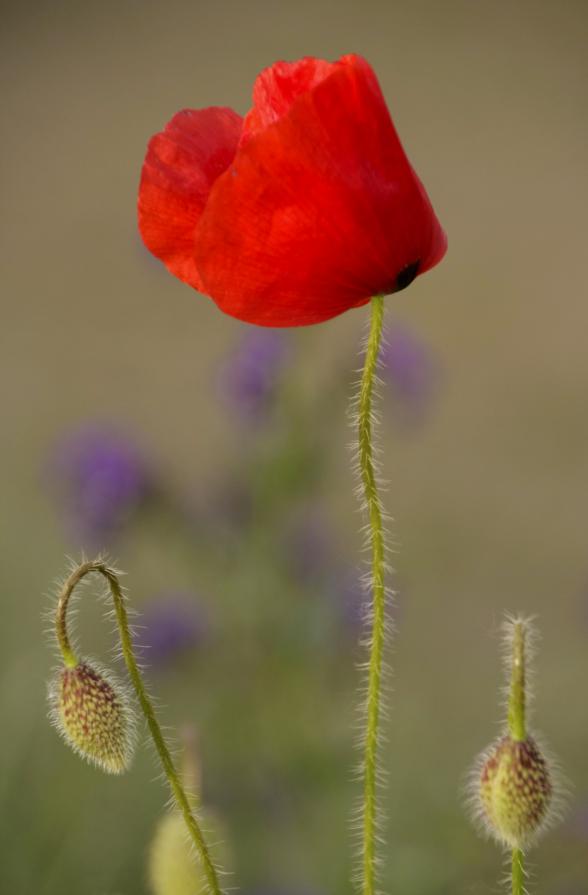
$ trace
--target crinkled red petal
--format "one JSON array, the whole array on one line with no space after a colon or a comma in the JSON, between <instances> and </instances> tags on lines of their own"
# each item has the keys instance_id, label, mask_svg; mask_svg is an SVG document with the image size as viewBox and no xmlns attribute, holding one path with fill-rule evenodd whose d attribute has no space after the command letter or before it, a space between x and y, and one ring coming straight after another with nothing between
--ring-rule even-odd
<instances>
[{"instance_id":1,"label":"crinkled red petal","mask_svg":"<svg viewBox=\"0 0 588 895\"><path fill-rule=\"evenodd\" d=\"M312 57L304 57L303 59L292 62L279 61L262 71L255 81L253 92L253 107L245 117L239 146L243 145L253 136L269 125L274 123L286 114L297 97L313 88L335 70L340 63L334 63Z\"/></svg>"},{"instance_id":2,"label":"crinkled red petal","mask_svg":"<svg viewBox=\"0 0 588 895\"><path fill-rule=\"evenodd\" d=\"M184 110L176 114L167 125L164 131L154 136L150 141L142 171L138 201L139 227L144 243L151 252L165 263L170 272L197 289L202 290L202 281L197 268L194 255L194 242L195 230L213 185L220 175L227 170L234 158L243 124L242 117L230 109L213 107L201 110Z\"/></svg>"},{"instance_id":3,"label":"crinkled red petal","mask_svg":"<svg viewBox=\"0 0 588 895\"><path fill-rule=\"evenodd\" d=\"M394 292L402 282L402 270L418 263L419 274L436 264L446 251L446 239L425 192L404 153L372 69L361 57L349 56L313 88L298 95L284 115L249 139L239 150L231 166L214 184L196 231L196 264L206 291L225 312L246 321L267 326L288 326L318 323L368 301L372 295Z\"/></svg>"}]
</instances>

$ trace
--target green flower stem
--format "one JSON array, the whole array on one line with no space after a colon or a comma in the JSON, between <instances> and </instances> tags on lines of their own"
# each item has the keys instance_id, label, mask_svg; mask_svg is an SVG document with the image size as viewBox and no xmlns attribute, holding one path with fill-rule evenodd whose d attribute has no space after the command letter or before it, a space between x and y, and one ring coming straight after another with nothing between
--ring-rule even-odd
<instances>
[{"instance_id":1,"label":"green flower stem","mask_svg":"<svg viewBox=\"0 0 588 895\"><path fill-rule=\"evenodd\" d=\"M511 679L508 708L508 721L509 733L514 740L521 742L526 739L526 692L525 669L525 626L523 621L518 620L514 623L513 630L512 657Z\"/></svg>"},{"instance_id":2,"label":"green flower stem","mask_svg":"<svg viewBox=\"0 0 588 895\"><path fill-rule=\"evenodd\" d=\"M376 884L377 803L376 798L378 770L378 740L381 711L381 696L383 655L385 635L385 548L382 512L374 466L372 430L373 421L372 416L373 394L383 327L384 306L382 296L375 296L371 303L371 323L359 395L358 437L359 445L359 465L368 519L372 569L372 590L373 614L368 676L367 711L364 750L363 777L364 789L362 861L362 895L374 895Z\"/></svg>"},{"instance_id":3,"label":"green flower stem","mask_svg":"<svg viewBox=\"0 0 588 895\"><path fill-rule=\"evenodd\" d=\"M510 736L513 740L521 742L526 739L526 691L525 668L525 626L523 621L518 620L513 624L512 658L511 677L508 707L508 727ZM512 853L512 895L524 895L524 858L523 851L519 848L513 848Z\"/></svg>"},{"instance_id":4,"label":"green flower stem","mask_svg":"<svg viewBox=\"0 0 588 895\"><path fill-rule=\"evenodd\" d=\"M108 583L114 606L121 644L123 657L171 790L202 862L210 891L214 895L222 895L217 874L201 830L191 810L189 800L181 782L164 739L151 702L144 686L134 653L124 597L116 573L101 561L83 562L73 571L64 584L58 600L56 616L56 634L65 664L69 667L75 667L78 661L68 637L66 619L67 609L70 598L76 587L88 574L95 573L101 575Z\"/></svg>"},{"instance_id":5,"label":"green flower stem","mask_svg":"<svg viewBox=\"0 0 588 895\"><path fill-rule=\"evenodd\" d=\"M524 858L522 850L516 847L512 852L512 895L524 895L525 891L524 884Z\"/></svg>"}]
</instances>

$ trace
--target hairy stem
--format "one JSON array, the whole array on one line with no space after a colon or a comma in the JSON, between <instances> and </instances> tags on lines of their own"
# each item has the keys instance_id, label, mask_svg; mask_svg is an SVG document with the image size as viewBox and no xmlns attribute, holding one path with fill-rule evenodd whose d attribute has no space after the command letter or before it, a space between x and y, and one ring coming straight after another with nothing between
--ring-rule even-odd
<instances>
[{"instance_id":1,"label":"hairy stem","mask_svg":"<svg viewBox=\"0 0 588 895\"><path fill-rule=\"evenodd\" d=\"M89 574L97 573L107 581L113 601L123 655L129 674L175 801L182 814L192 841L202 862L210 891L214 895L221 895L217 873L199 825L191 810L189 801L173 762L149 697L145 688L134 653L126 608L123 593L116 573L101 561L83 562L73 571L64 584L58 600L56 616L56 634L65 664L69 667L74 667L78 662L68 636L66 618L69 601L77 585Z\"/></svg>"},{"instance_id":2,"label":"hairy stem","mask_svg":"<svg viewBox=\"0 0 588 895\"><path fill-rule=\"evenodd\" d=\"M508 727L510 736L513 740L521 742L526 739L526 690L525 667L525 625L523 621L518 620L514 623L512 637L512 655L511 676L508 707ZM513 848L512 853L512 895L524 895L524 858L523 851L519 848Z\"/></svg>"},{"instance_id":3,"label":"hairy stem","mask_svg":"<svg viewBox=\"0 0 588 895\"><path fill-rule=\"evenodd\" d=\"M364 778L363 829L362 858L362 895L374 895L376 884L377 797L378 757L378 739L381 709L382 666L385 635L385 548L382 512L374 466L372 405L375 380L383 327L383 297L377 296L371 301L371 323L360 388L358 430L359 454L359 465L368 518L371 553L372 608L373 614L368 676L367 710L364 749L363 774Z\"/></svg>"},{"instance_id":4,"label":"hairy stem","mask_svg":"<svg viewBox=\"0 0 588 895\"><path fill-rule=\"evenodd\" d=\"M513 628L511 677L508 707L508 724L510 736L515 740L521 742L526 739L526 692L525 669L525 623L518 619L514 624Z\"/></svg>"},{"instance_id":5,"label":"hairy stem","mask_svg":"<svg viewBox=\"0 0 588 895\"><path fill-rule=\"evenodd\" d=\"M524 864L523 853L521 849L515 848L512 853L512 895L524 895L525 891L524 886Z\"/></svg>"}]
</instances>

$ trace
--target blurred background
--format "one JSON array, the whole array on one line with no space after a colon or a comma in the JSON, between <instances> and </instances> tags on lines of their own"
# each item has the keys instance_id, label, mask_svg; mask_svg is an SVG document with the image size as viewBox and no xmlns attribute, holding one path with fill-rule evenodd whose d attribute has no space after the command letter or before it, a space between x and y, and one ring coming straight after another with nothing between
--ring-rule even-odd
<instances>
[{"instance_id":1,"label":"blurred background","mask_svg":"<svg viewBox=\"0 0 588 895\"><path fill-rule=\"evenodd\" d=\"M537 664L535 716L574 785L566 820L532 855L533 893L577 895L588 892L588 537L588 317L584 264L586 245L586 51L588 8L583 1L326 2L57 2L3 3L0 65L3 87L2 192L1 464L0 851L2 890L20 895L137 895L148 891L145 867L148 845L166 798L150 748L140 748L130 774L110 779L76 759L46 722L45 689L54 661L44 629L52 581L66 570L65 557L107 548L126 572L133 607L142 611L139 640L165 725L198 727L205 801L221 819L240 891L283 895L347 893L352 853L347 827L359 791L351 775L361 626L360 535L348 450L352 435L345 417L367 316L365 308L302 331L260 332L220 314L213 303L172 278L141 246L135 219L136 188L147 139L180 108L221 104L246 112L255 75L275 59L362 53L377 71L401 137L449 235L449 253L440 267L388 302L389 345L383 358L383 463L396 544L394 686L382 760L388 774L384 891L420 895L496 892L503 869L499 850L477 838L464 815L460 791L467 767L498 731L499 629L505 610L536 614L543 638ZM84 652L108 662L114 639L100 603L86 596L76 625Z\"/></svg>"}]
</instances>

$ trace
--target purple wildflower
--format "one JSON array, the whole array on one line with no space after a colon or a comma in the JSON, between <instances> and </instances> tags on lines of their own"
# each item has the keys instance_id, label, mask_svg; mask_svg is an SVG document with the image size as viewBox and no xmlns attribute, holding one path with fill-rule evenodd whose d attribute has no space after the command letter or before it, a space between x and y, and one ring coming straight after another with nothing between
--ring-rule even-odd
<instances>
[{"instance_id":1,"label":"purple wildflower","mask_svg":"<svg viewBox=\"0 0 588 895\"><path fill-rule=\"evenodd\" d=\"M228 404L242 421L255 424L266 419L271 409L276 390L286 357L287 339L286 334L277 329L246 329L237 348L226 363L221 373L220 382L222 392Z\"/></svg>"},{"instance_id":2,"label":"purple wildflower","mask_svg":"<svg viewBox=\"0 0 588 895\"><path fill-rule=\"evenodd\" d=\"M416 424L421 423L437 392L439 373L439 366L428 345L422 341L416 332L405 326L396 324L388 334L380 355L383 377L392 387L398 409L408 424Z\"/></svg>"},{"instance_id":3,"label":"purple wildflower","mask_svg":"<svg viewBox=\"0 0 588 895\"><path fill-rule=\"evenodd\" d=\"M50 485L65 513L72 540L92 550L107 547L121 528L150 491L150 480L144 461L136 445L126 437L110 428L94 424L70 433L57 447L49 467Z\"/></svg>"},{"instance_id":4,"label":"purple wildflower","mask_svg":"<svg viewBox=\"0 0 588 895\"><path fill-rule=\"evenodd\" d=\"M202 645L207 639L210 629L208 617L192 593L180 591L160 594L149 601L143 608L136 636L137 647L148 665L160 667L169 663L181 653Z\"/></svg>"}]
</instances>

